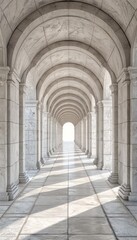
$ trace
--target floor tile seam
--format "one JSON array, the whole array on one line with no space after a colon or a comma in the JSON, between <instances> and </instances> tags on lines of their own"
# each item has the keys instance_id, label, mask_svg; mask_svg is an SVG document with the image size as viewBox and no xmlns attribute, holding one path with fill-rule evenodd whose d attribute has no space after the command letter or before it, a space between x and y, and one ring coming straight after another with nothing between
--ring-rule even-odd
<instances>
[{"instance_id":1,"label":"floor tile seam","mask_svg":"<svg viewBox=\"0 0 137 240\"><path fill-rule=\"evenodd\" d=\"M129 214L133 217L136 222L137 222L137 220L130 210L128 209L122 200L120 196L116 194L111 185L105 177L105 180L107 184L116 197L118 197L118 199L123 206L125 207ZM100 174L102 179L103 179L103 178L102 174ZM118 186L117 185L117 187L118 187Z\"/></svg>"},{"instance_id":2,"label":"floor tile seam","mask_svg":"<svg viewBox=\"0 0 137 240\"><path fill-rule=\"evenodd\" d=\"M32 211L35 205L36 202L42 191L43 187L47 179L47 177L43 183L43 186L41 188L40 192L37 194L37 196L33 204L32 208L30 209L30 211L28 215L26 218L17 236L16 240L19 238L20 235L20 236L23 229L28 220L28 219L30 217ZM52 167L51 170L49 172L50 173L53 167L53 166ZM53 164L54 165L54 164ZM43 167L44 168L44 167ZM49 175L49 174L48 174Z\"/></svg>"},{"instance_id":3,"label":"floor tile seam","mask_svg":"<svg viewBox=\"0 0 137 240\"><path fill-rule=\"evenodd\" d=\"M56 161L59 155L59 151L58 153L55 159L54 158L54 163L53 163L48 175L45 180L44 184L44 186L46 182L50 175L50 174L52 171Z\"/></svg>"},{"instance_id":4,"label":"floor tile seam","mask_svg":"<svg viewBox=\"0 0 137 240\"><path fill-rule=\"evenodd\" d=\"M13 205L16 201L21 195L23 192L26 187L27 189L28 184L32 181L32 178L33 180L40 170L35 174L35 176L32 177L25 185L19 193L14 200L13 199L11 205L9 205L5 212L4 212L0 218L0 219L4 218L4 215L8 213L7 212ZM10 200L9 199L9 201L10 201Z\"/></svg>"},{"instance_id":5,"label":"floor tile seam","mask_svg":"<svg viewBox=\"0 0 137 240\"><path fill-rule=\"evenodd\" d=\"M69 240L69 236L68 238L69 234L69 223L68 218L69 214L68 216L69 210L68 211L69 203L68 205L69 201L68 191L69 185L69 179L67 175L67 215L66 219L67 225L67 233L66 237L67 235L67 240ZM69 155L67 152L67 158L68 164L66 165L67 167L67 174L68 176L69 162ZM60 151L58 155L60 154L61 155Z\"/></svg>"},{"instance_id":6,"label":"floor tile seam","mask_svg":"<svg viewBox=\"0 0 137 240\"><path fill-rule=\"evenodd\" d=\"M113 233L115 238L117 239L115 240L118 240L118 238L113 228L107 215L103 207L97 194L96 190L93 185L89 177L88 173L87 173L89 180L94 190L94 191L99 203L100 203L100 207L101 207L106 219L107 220L110 227ZM84 167L86 172L87 172L86 168ZM80 158L81 158L81 157L80 156ZM82 163L83 163L83 162L82 161Z\"/></svg>"}]
</instances>

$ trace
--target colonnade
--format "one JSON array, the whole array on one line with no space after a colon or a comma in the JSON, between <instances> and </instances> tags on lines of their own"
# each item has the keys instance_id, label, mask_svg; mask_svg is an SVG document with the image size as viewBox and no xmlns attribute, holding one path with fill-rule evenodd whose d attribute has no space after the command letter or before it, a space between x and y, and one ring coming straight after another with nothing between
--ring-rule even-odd
<instances>
[{"instance_id":1,"label":"colonnade","mask_svg":"<svg viewBox=\"0 0 137 240\"><path fill-rule=\"evenodd\" d=\"M24 183L28 181L28 176L26 172L26 168L33 169L34 166L40 168L42 164L44 164L48 157L56 151L62 142L62 137L63 125L51 113L46 110L41 102L35 101L25 101L25 85L21 83L15 74L10 72L8 68L4 68L0 70L3 81L0 87L0 105L10 110L7 115L3 113L2 107L0 116L1 132L0 153L1 187L0 199L14 199L18 192L18 183ZM103 100L96 103L92 111L87 113L75 126L75 142L89 157L93 157L98 169L103 169L105 166L106 148L112 149L112 155L110 155L110 162L112 158L112 172L108 180L112 183L117 183L121 184L119 191L119 193L122 198L136 201L137 197L137 182L136 173L137 169L136 162L136 155L137 141L136 132L137 120L136 116L137 90L136 70L130 68L128 69L124 69L117 83L111 84L112 99L112 103ZM111 111L112 113L112 121L108 121L111 117Z\"/></svg>"}]
</instances>

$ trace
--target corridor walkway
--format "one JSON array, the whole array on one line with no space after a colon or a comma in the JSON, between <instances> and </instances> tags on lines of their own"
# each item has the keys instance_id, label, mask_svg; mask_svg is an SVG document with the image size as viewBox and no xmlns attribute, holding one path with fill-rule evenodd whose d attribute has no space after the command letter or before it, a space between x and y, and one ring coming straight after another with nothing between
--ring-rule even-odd
<instances>
[{"instance_id":1,"label":"corridor walkway","mask_svg":"<svg viewBox=\"0 0 137 240\"><path fill-rule=\"evenodd\" d=\"M117 186L112 190L105 179L108 174L106 171L98 171L91 163L91 159L89 159L76 147L72 144L65 144L58 154L53 156L47 163L32 179L29 183L22 191L19 197L12 202L1 202L0 211L1 211L0 228L0 240L83 240L112 240L116 239L121 240L133 240L137 239L137 223L135 218L137 217L137 205L134 203L127 203L127 207L119 200L116 194L117 190Z\"/></svg>"}]
</instances>

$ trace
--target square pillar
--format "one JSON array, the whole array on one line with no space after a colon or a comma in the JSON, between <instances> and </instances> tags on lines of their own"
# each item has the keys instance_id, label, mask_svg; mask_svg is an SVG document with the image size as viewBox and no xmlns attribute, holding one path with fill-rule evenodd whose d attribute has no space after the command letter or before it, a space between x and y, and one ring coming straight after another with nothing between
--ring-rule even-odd
<instances>
[{"instance_id":1,"label":"square pillar","mask_svg":"<svg viewBox=\"0 0 137 240\"><path fill-rule=\"evenodd\" d=\"M4 201L9 200L9 196L7 190L7 78L9 70L9 68L7 67L0 67L0 202L1 200Z\"/></svg>"},{"instance_id":2,"label":"square pillar","mask_svg":"<svg viewBox=\"0 0 137 240\"><path fill-rule=\"evenodd\" d=\"M103 169L113 170L112 169L112 104L111 100L104 100L102 101L103 105Z\"/></svg>"},{"instance_id":3,"label":"square pillar","mask_svg":"<svg viewBox=\"0 0 137 240\"><path fill-rule=\"evenodd\" d=\"M48 114L47 112L43 110L42 113L42 127L41 131L42 137L42 158L44 162L48 157Z\"/></svg>"},{"instance_id":4,"label":"square pillar","mask_svg":"<svg viewBox=\"0 0 137 240\"><path fill-rule=\"evenodd\" d=\"M7 190L9 195L9 199L12 200L16 197L18 193L19 175L19 81L20 81L15 71L11 71L8 76L7 87L7 106L8 110L7 115L7 140L8 138L7 147L7 170L8 174L7 185Z\"/></svg>"},{"instance_id":5,"label":"square pillar","mask_svg":"<svg viewBox=\"0 0 137 240\"><path fill-rule=\"evenodd\" d=\"M86 117L84 117L83 120L83 149L82 149L84 153L86 150Z\"/></svg>"},{"instance_id":6,"label":"square pillar","mask_svg":"<svg viewBox=\"0 0 137 240\"><path fill-rule=\"evenodd\" d=\"M37 107L37 127L36 125L37 131L37 164L36 162L37 169L40 169L41 167L41 157L42 159L41 152L41 139L42 141L41 134L41 130L42 118L41 120L42 116L42 106L41 102L38 102Z\"/></svg>"},{"instance_id":7,"label":"square pillar","mask_svg":"<svg viewBox=\"0 0 137 240\"><path fill-rule=\"evenodd\" d=\"M29 180L28 174L26 173L25 162L25 99L26 87L24 83L20 83L19 86L19 182L22 183L27 183Z\"/></svg>"},{"instance_id":8,"label":"square pillar","mask_svg":"<svg viewBox=\"0 0 137 240\"><path fill-rule=\"evenodd\" d=\"M131 201L137 201L137 68L128 68L129 73L130 77L130 116L130 137L129 135L130 141L130 189L131 191L128 198Z\"/></svg>"},{"instance_id":9,"label":"square pillar","mask_svg":"<svg viewBox=\"0 0 137 240\"><path fill-rule=\"evenodd\" d=\"M119 114L118 123L118 171L119 183L122 184L119 190L119 195L125 200L127 200L130 193L130 126L130 102L130 77L128 69L123 69L123 70L118 80L118 116Z\"/></svg>"},{"instance_id":10,"label":"square pillar","mask_svg":"<svg viewBox=\"0 0 137 240\"><path fill-rule=\"evenodd\" d=\"M92 154L92 112L89 112L87 118L88 116L88 157L90 158Z\"/></svg>"},{"instance_id":11,"label":"square pillar","mask_svg":"<svg viewBox=\"0 0 137 240\"><path fill-rule=\"evenodd\" d=\"M96 158L97 157L96 144L96 108L93 112L92 110L92 133L90 134L92 134L91 138L92 142L91 146L92 148L92 157Z\"/></svg>"},{"instance_id":12,"label":"square pillar","mask_svg":"<svg viewBox=\"0 0 137 240\"><path fill-rule=\"evenodd\" d=\"M109 182L113 184L119 183L118 182L118 85L117 83L113 83L110 87L112 96L112 171L108 179Z\"/></svg>"},{"instance_id":13,"label":"square pillar","mask_svg":"<svg viewBox=\"0 0 137 240\"><path fill-rule=\"evenodd\" d=\"M97 104L97 167L98 169L102 169L103 167L103 105L102 101L99 101Z\"/></svg>"}]
</instances>

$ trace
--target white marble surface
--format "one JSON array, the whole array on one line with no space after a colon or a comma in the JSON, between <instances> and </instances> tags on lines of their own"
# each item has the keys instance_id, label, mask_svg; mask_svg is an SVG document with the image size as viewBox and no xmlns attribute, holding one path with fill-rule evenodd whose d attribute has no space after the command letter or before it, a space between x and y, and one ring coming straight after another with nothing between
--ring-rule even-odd
<instances>
[{"instance_id":1,"label":"white marble surface","mask_svg":"<svg viewBox=\"0 0 137 240\"><path fill-rule=\"evenodd\" d=\"M60 240L64 240L68 239L73 240L87 240L91 239L96 240L115 240L114 231L118 240L135 240L137 237L137 220L133 217L132 213L137 211L136 206L131 204L128 208L120 201L116 194L116 188L111 189L105 179L108 174L107 171L96 170L95 166L92 165L90 159L85 158L85 155L71 144L66 144L60 151L59 156L54 157L50 160L48 160L47 164L33 177L31 181L21 193L16 200L9 205L5 206L0 205L0 211L4 214L0 221L0 239L5 240L12 239L10 240L15 240L19 233L18 240L42 240L46 239L51 240L55 239ZM75 186L72 186L71 182L75 182ZM67 185L62 184L67 181ZM42 183L41 187L38 185Z\"/></svg>"}]
</instances>

